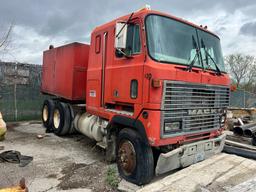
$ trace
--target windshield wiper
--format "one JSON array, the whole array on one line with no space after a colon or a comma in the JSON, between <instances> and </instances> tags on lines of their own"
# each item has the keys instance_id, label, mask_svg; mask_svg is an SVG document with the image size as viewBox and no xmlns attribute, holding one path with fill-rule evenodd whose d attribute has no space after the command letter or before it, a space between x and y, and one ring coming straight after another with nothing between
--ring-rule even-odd
<instances>
[{"instance_id":1,"label":"windshield wiper","mask_svg":"<svg viewBox=\"0 0 256 192\"><path fill-rule=\"evenodd\" d=\"M118 37L123 30L125 26L129 23L132 18L133 14L134 15L134 11L133 13L132 12L128 19L119 31L116 36L116 39Z\"/></svg>"},{"instance_id":2,"label":"windshield wiper","mask_svg":"<svg viewBox=\"0 0 256 192\"><path fill-rule=\"evenodd\" d=\"M202 38L201 40L201 47L203 48L206 55L206 63L209 67L208 58L209 57L211 59L214 64L216 68L216 71L217 75L221 75L221 71L218 66L216 62L209 53L206 49L205 43L204 42Z\"/></svg>"},{"instance_id":3,"label":"windshield wiper","mask_svg":"<svg viewBox=\"0 0 256 192\"><path fill-rule=\"evenodd\" d=\"M134 11L133 13L132 12L128 19L124 24L121 29L120 29L115 37L116 38L118 38L120 34L128 23L129 23L132 18L133 14L134 15ZM127 53L119 48L117 48L117 52L118 51L123 55L128 58L132 58L132 56L127 54Z\"/></svg>"},{"instance_id":4,"label":"windshield wiper","mask_svg":"<svg viewBox=\"0 0 256 192\"><path fill-rule=\"evenodd\" d=\"M192 67L193 67L195 62L198 57L199 59L199 50L197 46L197 44L193 35L192 38L193 48L197 49L196 50L196 53L193 59L189 64L188 68L187 69L190 73L192 69Z\"/></svg>"}]
</instances>

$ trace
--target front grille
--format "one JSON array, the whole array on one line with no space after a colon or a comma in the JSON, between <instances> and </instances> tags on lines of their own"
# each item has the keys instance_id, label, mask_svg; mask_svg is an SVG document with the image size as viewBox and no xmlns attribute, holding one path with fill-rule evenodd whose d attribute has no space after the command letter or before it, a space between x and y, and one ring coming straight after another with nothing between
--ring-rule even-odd
<instances>
[{"instance_id":1,"label":"front grille","mask_svg":"<svg viewBox=\"0 0 256 192\"><path fill-rule=\"evenodd\" d=\"M164 81L163 98L161 109L162 111L162 120L163 134L184 133L184 132L188 133L205 130L216 129L220 128L221 124L220 118L224 111L229 105L229 96L230 92L228 87L222 86L218 86L198 84L181 82L169 81ZM166 133L164 130L165 123L170 122L177 122L177 121L181 122L181 126L179 130L175 130L171 133L170 132Z\"/></svg>"}]
</instances>

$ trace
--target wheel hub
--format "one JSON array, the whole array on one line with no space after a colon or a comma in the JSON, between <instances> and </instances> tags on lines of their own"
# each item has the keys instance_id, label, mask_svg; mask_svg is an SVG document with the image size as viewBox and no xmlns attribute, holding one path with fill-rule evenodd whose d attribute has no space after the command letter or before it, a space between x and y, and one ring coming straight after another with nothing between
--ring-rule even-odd
<instances>
[{"instance_id":1,"label":"wheel hub","mask_svg":"<svg viewBox=\"0 0 256 192\"><path fill-rule=\"evenodd\" d=\"M53 120L54 128L57 128L55 129L59 128L60 122L60 113L58 109L55 109L54 111Z\"/></svg>"},{"instance_id":2,"label":"wheel hub","mask_svg":"<svg viewBox=\"0 0 256 192\"><path fill-rule=\"evenodd\" d=\"M120 144L120 146L118 152L118 161L121 168L126 175L131 175L134 170L136 166L136 153L133 145L130 141L126 140Z\"/></svg>"},{"instance_id":3,"label":"wheel hub","mask_svg":"<svg viewBox=\"0 0 256 192\"><path fill-rule=\"evenodd\" d=\"M46 104L43 109L43 120L45 123L48 119L48 107Z\"/></svg>"}]
</instances>

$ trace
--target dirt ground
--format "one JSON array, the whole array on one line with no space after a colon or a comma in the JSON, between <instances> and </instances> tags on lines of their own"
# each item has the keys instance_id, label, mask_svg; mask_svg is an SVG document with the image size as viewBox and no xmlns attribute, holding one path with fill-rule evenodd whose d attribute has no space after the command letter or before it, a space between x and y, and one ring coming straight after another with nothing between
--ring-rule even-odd
<instances>
[{"instance_id":1,"label":"dirt ground","mask_svg":"<svg viewBox=\"0 0 256 192\"><path fill-rule=\"evenodd\" d=\"M186 168L162 175L154 178L151 183L141 188L137 186L120 179L117 173L116 165L107 163L104 159L104 151L95 145L95 142L82 135L74 135L66 137L58 137L53 134L47 134L47 136L41 139L36 138L38 134L44 134L45 130L40 123L24 123L14 126L9 126L6 138L7 139L0 143L0 152L8 150L15 150L20 151L22 155L33 156L33 161L25 167L19 167L19 165L10 163L0 163L0 188L11 186L16 186L21 178L25 178L30 192L53 192L57 191L70 192L105 192L109 191L111 192L119 190L128 192L133 192L137 190L141 192L171 191L180 192L192 191L205 192L225 191L228 192L256 192L256 161L233 155L222 153L214 156L206 160Z\"/></svg>"},{"instance_id":2,"label":"dirt ground","mask_svg":"<svg viewBox=\"0 0 256 192\"><path fill-rule=\"evenodd\" d=\"M115 187L107 182L108 172L109 169L116 169L115 165L109 165L104 159L104 151L97 147L93 141L82 135L75 135L67 137L58 137L53 134L47 134L47 136L41 139L36 138L38 134L44 134L45 130L41 124L34 124L24 123L18 126L9 126L5 141L0 142L0 146L4 146L4 150L1 150L0 152L7 150L15 150L20 151L22 155L33 156L33 161L25 167L19 167L19 165L10 163L0 163L0 188L10 186L14 186L18 184L20 179L24 177L26 181L29 191L35 192L56 191L116 191Z\"/></svg>"}]
</instances>

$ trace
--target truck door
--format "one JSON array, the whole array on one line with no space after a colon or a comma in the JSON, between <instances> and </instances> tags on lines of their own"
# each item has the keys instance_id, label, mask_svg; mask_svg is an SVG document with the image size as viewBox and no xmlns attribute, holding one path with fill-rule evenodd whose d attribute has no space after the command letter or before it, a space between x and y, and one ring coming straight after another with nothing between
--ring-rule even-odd
<instances>
[{"instance_id":1,"label":"truck door","mask_svg":"<svg viewBox=\"0 0 256 192\"><path fill-rule=\"evenodd\" d=\"M142 86L143 78L144 55L143 52L141 27L139 21L133 21L133 23L128 25L127 29L127 33L126 50L122 50L130 56L126 56L118 50L114 49L112 53L115 52L111 62L106 67L105 92L105 102L108 107L108 104L115 104L129 106L134 107L135 104L141 104L143 91L142 92L143 84ZM114 38L110 40L112 40L114 46Z\"/></svg>"}]
</instances>

